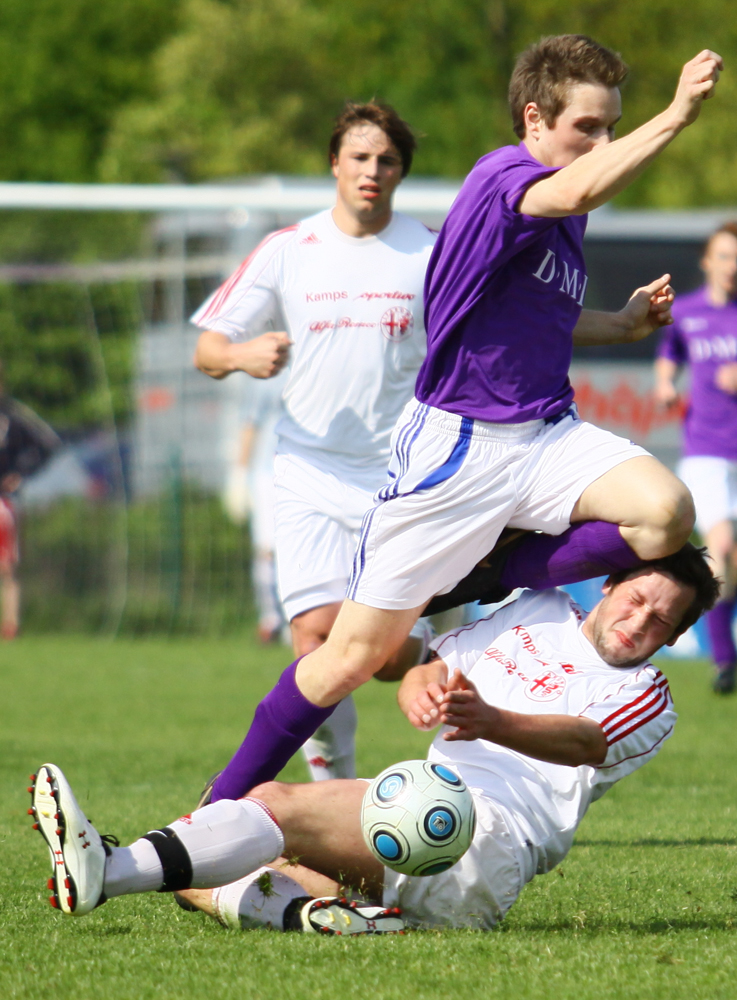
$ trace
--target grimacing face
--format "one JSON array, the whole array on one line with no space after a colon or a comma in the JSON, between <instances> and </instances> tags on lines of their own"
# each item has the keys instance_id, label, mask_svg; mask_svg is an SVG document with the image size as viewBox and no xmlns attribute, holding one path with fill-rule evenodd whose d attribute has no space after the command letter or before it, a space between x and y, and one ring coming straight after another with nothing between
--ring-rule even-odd
<instances>
[{"instance_id":1,"label":"grimacing face","mask_svg":"<svg viewBox=\"0 0 737 1000\"><path fill-rule=\"evenodd\" d=\"M608 583L603 588L604 596L587 618L583 626L584 634L604 661L613 667L630 667L645 661L664 645L673 645L679 634L679 624L695 597L696 591L658 568L646 567L632 573L622 582L613 586Z\"/></svg>"},{"instance_id":2,"label":"grimacing face","mask_svg":"<svg viewBox=\"0 0 737 1000\"><path fill-rule=\"evenodd\" d=\"M567 166L596 147L614 141L615 127L621 116L621 96L618 87L610 88L601 84L577 83L570 86L568 94L568 103L550 127L541 117L534 103L528 104L525 110L526 133L523 141L532 154L544 165L554 167L563 167Z\"/></svg>"},{"instance_id":3,"label":"grimacing face","mask_svg":"<svg viewBox=\"0 0 737 1000\"><path fill-rule=\"evenodd\" d=\"M372 123L366 122L352 126L343 136L337 157L332 159L332 171L337 181L338 197L353 215L360 218L384 215L390 211L393 193L402 179L402 162L401 155L383 130Z\"/></svg>"}]
</instances>

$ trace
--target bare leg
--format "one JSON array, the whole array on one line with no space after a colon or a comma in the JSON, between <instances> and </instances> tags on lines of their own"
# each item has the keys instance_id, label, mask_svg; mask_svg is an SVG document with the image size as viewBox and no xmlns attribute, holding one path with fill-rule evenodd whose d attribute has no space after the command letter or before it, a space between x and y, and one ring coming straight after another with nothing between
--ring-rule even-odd
<instances>
[{"instance_id":1,"label":"bare leg","mask_svg":"<svg viewBox=\"0 0 737 1000\"><path fill-rule=\"evenodd\" d=\"M685 485L663 465L651 456L638 456L622 463L603 475L584 491L575 506L571 518L572 522L601 520L619 525L622 537L640 559L659 558L676 552L688 539L693 529L695 515L691 494Z\"/></svg>"},{"instance_id":2,"label":"bare leg","mask_svg":"<svg viewBox=\"0 0 737 1000\"><path fill-rule=\"evenodd\" d=\"M322 707L333 705L374 676L403 645L424 607L396 611L372 608L346 599L343 603L327 640L322 646L309 653L299 661L296 670L296 680L301 693L313 704Z\"/></svg>"},{"instance_id":3,"label":"bare leg","mask_svg":"<svg viewBox=\"0 0 737 1000\"><path fill-rule=\"evenodd\" d=\"M254 789L252 797L264 802L274 815L285 837L285 855L268 866L285 872L304 887L306 896L337 895L346 885L373 899L380 901L383 887L383 868L366 847L360 828L360 809L367 785L363 781L336 780L330 782L307 784L288 784L269 782ZM213 917L212 889L191 889L177 894Z\"/></svg>"},{"instance_id":4,"label":"bare leg","mask_svg":"<svg viewBox=\"0 0 737 1000\"><path fill-rule=\"evenodd\" d=\"M728 520L724 520L713 526L706 534L704 540L708 553L712 560L714 573L722 582L720 600L729 600L735 596L735 558L736 550L732 523Z\"/></svg>"},{"instance_id":5,"label":"bare leg","mask_svg":"<svg viewBox=\"0 0 737 1000\"><path fill-rule=\"evenodd\" d=\"M14 567L11 563L0 564L0 585L1 589L0 604L0 635L6 639L13 639L17 633L19 625L20 588L15 576Z\"/></svg>"},{"instance_id":6,"label":"bare leg","mask_svg":"<svg viewBox=\"0 0 737 1000\"><path fill-rule=\"evenodd\" d=\"M340 610L342 602L336 602L307 611L294 617L290 623L295 656L302 656L314 651L326 642ZM419 639L409 636L396 653L390 656L376 675L380 680L400 680L411 667L417 664L422 645Z\"/></svg>"}]
</instances>

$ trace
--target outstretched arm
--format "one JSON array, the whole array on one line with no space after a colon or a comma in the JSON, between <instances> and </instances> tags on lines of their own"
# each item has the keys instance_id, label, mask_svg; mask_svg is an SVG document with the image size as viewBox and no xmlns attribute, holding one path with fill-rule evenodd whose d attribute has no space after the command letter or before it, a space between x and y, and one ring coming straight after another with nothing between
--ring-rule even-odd
<instances>
[{"instance_id":1,"label":"outstretched arm","mask_svg":"<svg viewBox=\"0 0 737 1000\"><path fill-rule=\"evenodd\" d=\"M673 101L667 109L628 135L608 144L598 146L572 163L529 187L517 205L518 212L538 217L559 217L584 214L605 203L628 186L677 135L697 118L703 101L712 96L723 63L720 55L705 49L684 66Z\"/></svg>"},{"instance_id":2,"label":"outstretched arm","mask_svg":"<svg viewBox=\"0 0 737 1000\"><path fill-rule=\"evenodd\" d=\"M602 763L606 757L607 745L604 734L598 723L583 717L563 715L530 715L496 708L483 701L473 683L457 669L448 683L445 696L440 707L440 721L445 725L456 727L455 731L444 733L444 739L450 741L484 739L540 760L576 767L585 764L594 766Z\"/></svg>"},{"instance_id":3,"label":"outstretched arm","mask_svg":"<svg viewBox=\"0 0 737 1000\"><path fill-rule=\"evenodd\" d=\"M624 308L618 312L607 312L583 309L573 332L573 343L578 346L598 346L606 344L630 343L643 339L661 327L672 323L671 306L675 296L670 283L670 275L666 274L646 286L636 289Z\"/></svg>"},{"instance_id":4,"label":"outstretched arm","mask_svg":"<svg viewBox=\"0 0 737 1000\"><path fill-rule=\"evenodd\" d=\"M213 378L221 379L235 371L243 371L255 378L271 378L284 368L289 359L289 349L291 342L286 332L269 332L244 342L233 343L225 334L205 329L198 339L194 359L195 367Z\"/></svg>"}]
</instances>

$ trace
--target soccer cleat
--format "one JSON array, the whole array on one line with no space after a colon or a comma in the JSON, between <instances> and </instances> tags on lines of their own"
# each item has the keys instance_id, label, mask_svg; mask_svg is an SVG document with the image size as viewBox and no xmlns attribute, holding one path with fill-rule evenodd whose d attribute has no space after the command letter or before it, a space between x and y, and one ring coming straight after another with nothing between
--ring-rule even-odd
<instances>
[{"instance_id":1,"label":"soccer cleat","mask_svg":"<svg viewBox=\"0 0 737 1000\"><path fill-rule=\"evenodd\" d=\"M307 901L300 909L298 928L305 932L329 935L344 935L398 933L404 933L405 925L399 908L388 909L345 899L341 897L323 897Z\"/></svg>"},{"instance_id":2,"label":"soccer cleat","mask_svg":"<svg viewBox=\"0 0 737 1000\"><path fill-rule=\"evenodd\" d=\"M209 778L203 788L198 801L193 811L198 810L210 804L212 792L215 782L223 771L217 771Z\"/></svg>"},{"instance_id":3,"label":"soccer cleat","mask_svg":"<svg viewBox=\"0 0 737 1000\"><path fill-rule=\"evenodd\" d=\"M519 529L504 529L494 548L448 593L437 595L428 603L423 612L424 617L441 613L463 605L477 602L483 605L499 603L508 597L512 591L501 584L500 579L508 556L531 532Z\"/></svg>"},{"instance_id":4,"label":"soccer cleat","mask_svg":"<svg viewBox=\"0 0 737 1000\"><path fill-rule=\"evenodd\" d=\"M723 668L718 669L714 677L712 686L715 693L720 694L730 694L735 691L736 673L736 668L734 663Z\"/></svg>"},{"instance_id":5,"label":"soccer cleat","mask_svg":"<svg viewBox=\"0 0 737 1000\"><path fill-rule=\"evenodd\" d=\"M40 767L31 787L32 801L31 812L36 821L33 825L40 831L49 848L52 871L47 887L53 892L49 899L52 906L69 915L82 916L105 901L103 890L105 863L109 848L82 812L62 771L54 765L46 763Z\"/></svg>"}]
</instances>

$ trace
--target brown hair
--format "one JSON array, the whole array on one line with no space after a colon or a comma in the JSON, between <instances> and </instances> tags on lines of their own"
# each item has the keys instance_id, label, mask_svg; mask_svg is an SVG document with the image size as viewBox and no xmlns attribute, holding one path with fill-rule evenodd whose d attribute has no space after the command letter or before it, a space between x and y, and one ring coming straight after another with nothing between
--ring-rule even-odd
<instances>
[{"instance_id":1,"label":"brown hair","mask_svg":"<svg viewBox=\"0 0 737 1000\"><path fill-rule=\"evenodd\" d=\"M703 256L707 253L714 238L723 233L729 234L737 238L737 220L729 220L720 225L718 228L711 233L704 244L702 254Z\"/></svg>"},{"instance_id":2,"label":"brown hair","mask_svg":"<svg viewBox=\"0 0 737 1000\"><path fill-rule=\"evenodd\" d=\"M400 154L402 162L402 178L409 173L417 143L411 128L399 115L393 107L387 104L372 101L364 104L347 102L340 115L336 118L329 145L329 156L331 164L334 157L337 158L344 135L355 125L370 123L382 129Z\"/></svg>"},{"instance_id":3,"label":"brown hair","mask_svg":"<svg viewBox=\"0 0 737 1000\"><path fill-rule=\"evenodd\" d=\"M694 589L696 593L694 599L687 609L673 634L680 635L690 627L707 611L711 610L718 599L720 586L705 558L706 549L697 547L688 542L673 555L646 561L641 566L611 574L607 582L614 587L628 578L644 569L652 567L668 574L679 582Z\"/></svg>"},{"instance_id":4,"label":"brown hair","mask_svg":"<svg viewBox=\"0 0 737 1000\"><path fill-rule=\"evenodd\" d=\"M619 55L584 35L569 34L543 37L539 42L528 47L517 59L509 85L509 100L514 132L520 139L525 136L524 111L527 104L534 102L547 126L552 127L556 119L566 107L570 85L577 83L592 83L611 88L620 86L627 74L628 68Z\"/></svg>"}]
</instances>

